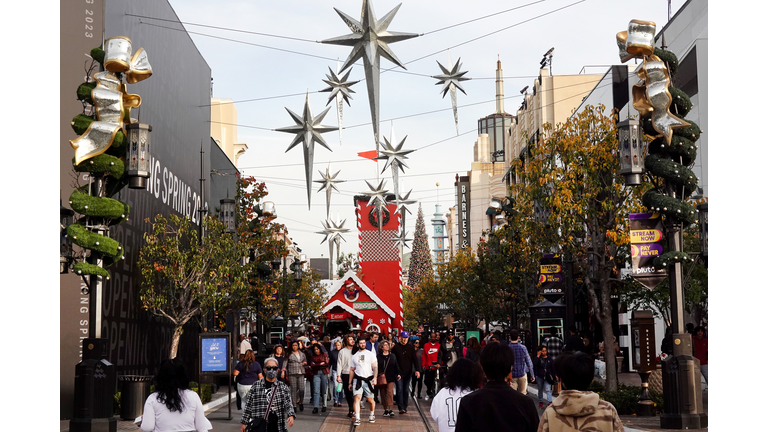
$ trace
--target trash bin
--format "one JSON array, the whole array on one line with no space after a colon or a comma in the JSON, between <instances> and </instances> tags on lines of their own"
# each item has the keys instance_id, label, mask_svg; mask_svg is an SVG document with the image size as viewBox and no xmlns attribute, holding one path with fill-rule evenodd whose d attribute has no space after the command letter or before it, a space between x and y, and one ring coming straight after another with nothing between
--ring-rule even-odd
<instances>
[{"instance_id":1,"label":"trash bin","mask_svg":"<svg viewBox=\"0 0 768 432\"><path fill-rule=\"evenodd\" d=\"M143 406L150 393L150 386L151 376L129 375L118 376L118 379L121 384L121 392L120 415L123 420L133 420L142 415L143 410Z\"/></svg>"}]
</instances>

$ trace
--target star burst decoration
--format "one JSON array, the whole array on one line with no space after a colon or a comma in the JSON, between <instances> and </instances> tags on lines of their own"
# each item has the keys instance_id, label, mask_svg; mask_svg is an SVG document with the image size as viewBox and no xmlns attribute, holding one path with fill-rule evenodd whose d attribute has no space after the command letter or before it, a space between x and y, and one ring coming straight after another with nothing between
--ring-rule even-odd
<instances>
[{"instance_id":1,"label":"star burst decoration","mask_svg":"<svg viewBox=\"0 0 768 432\"><path fill-rule=\"evenodd\" d=\"M322 171L319 172L323 180L318 180L313 182L321 183L323 185L319 188L318 193L324 189L326 190L326 202L327 212L326 216L328 219L329 215L330 204L331 198L331 194L334 189L337 192L339 192L335 185L337 183L345 182L345 180L340 180L336 179L336 178L340 172L340 170L331 176L329 172L329 167L327 167L324 175Z\"/></svg>"},{"instance_id":2,"label":"star burst decoration","mask_svg":"<svg viewBox=\"0 0 768 432\"><path fill-rule=\"evenodd\" d=\"M386 197L388 190L384 189L386 180L381 180L379 184L375 187L366 180L365 181L370 190L361 193L369 197L368 206L373 206L377 216L379 234L381 234L383 225L382 224L384 212L387 204Z\"/></svg>"},{"instance_id":3,"label":"star burst decoration","mask_svg":"<svg viewBox=\"0 0 768 432\"><path fill-rule=\"evenodd\" d=\"M301 116L286 108L296 125L275 129L276 131L296 134L286 151L286 153L300 143L303 143L306 186L307 186L308 208L311 208L311 193L312 173L314 153L314 144L318 143L330 151L332 151L320 134L337 130L339 129L335 127L325 126L320 124L331 107L328 107L316 117L312 115L307 92L303 113Z\"/></svg>"},{"instance_id":4,"label":"star burst decoration","mask_svg":"<svg viewBox=\"0 0 768 432\"><path fill-rule=\"evenodd\" d=\"M391 143L384 136L384 148L377 153L380 155L375 158L378 160L386 160L382 173L389 167L391 167L394 184L394 191L397 196L398 191L399 177L398 168L404 173L404 168L408 167L403 160L407 159L407 155L416 150L403 150L402 148L407 137L406 135L400 142L397 147L393 147Z\"/></svg>"},{"instance_id":5,"label":"star burst decoration","mask_svg":"<svg viewBox=\"0 0 768 432\"><path fill-rule=\"evenodd\" d=\"M375 142L377 150L379 145L379 97L380 63L382 56L398 66L406 69L390 48L388 44L420 36L414 33L391 32L387 30L402 3L397 6L380 19L376 17L372 3L368 0L363 0L360 22L335 8L337 13L353 33L347 35L323 40L322 43L341 45L353 47L351 53L340 69L345 70L359 59L363 60L370 108Z\"/></svg>"},{"instance_id":6,"label":"star burst decoration","mask_svg":"<svg viewBox=\"0 0 768 432\"><path fill-rule=\"evenodd\" d=\"M331 92L326 105L330 104L335 98L340 97L350 106L351 93L356 93L349 87L359 82L359 80L350 82L348 79L352 69L350 68L345 75L341 78L329 67L330 74L326 74L327 80L322 80L330 87L320 90L320 92Z\"/></svg>"},{"instance_id":7,"label":"star burst decoration","mask_svg":"<svg viewBox=\"0 0 768 432\"><path fill-rule=\"evenodd\" d=\"M465 78L464 75L468 72L466 71L460 72L461 66L460 57L450 71L442 65L439 61L437 62L443 73L432 77L438 79L437 85L444 85L441 90L443 99L449 90L451 93L452 105L457 134L459 133L458 126L457 95L456 91L457 87L460 90L466 95L465 91L459 82L469 80L472 78Z\"/></svg>"},{"instance_id":8,"label":"star burst decoration","mask_svg":"<svg viewBox=\"0 0 768 432\"><path fill-rule=\"evenodd\" d=\"M399 233L397 237L390 238L390 242L391 241L395 242L395 246L397 247L399 246L405 248L410 248L407 244L407 242L414 240L412 239L407 238L407 233L404 229L404 225L403 224L403 228Z\"/></svg>"},{"instance_id":9,"label":"star burst decoration","mask_svg":"<svg viewBox=\"0 0 768 432\"><path fill-rule=\"evenodd\" d=\"M414 204L418 201L414 200L410 200L409 197L412 191L412 189L403 197L396 193L396 199L393 201L396 205L396 212L401 212L401 219L402 219L401 223L405 226L405 212L412 214L406 206L412 204Z\"/></svg>"}]
</instances>

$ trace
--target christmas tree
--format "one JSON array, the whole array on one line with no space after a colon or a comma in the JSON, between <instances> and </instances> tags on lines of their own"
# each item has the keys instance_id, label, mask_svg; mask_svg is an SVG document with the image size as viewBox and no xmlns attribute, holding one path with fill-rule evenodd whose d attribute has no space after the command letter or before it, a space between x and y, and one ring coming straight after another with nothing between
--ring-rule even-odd
<instances>
[{"instance_id":1,"label":"christmas tree","mask_svg":"<svg viewBox=\"0 0 768 432\"><path fill-rule=\"evenodd\" d=\"M432 262L428 239L425 227L423 212L420 203L418 212L413 245L409 269L408 286L415 288L421 281L422 277L433 272Z\"/></svg>"}]
</instances>

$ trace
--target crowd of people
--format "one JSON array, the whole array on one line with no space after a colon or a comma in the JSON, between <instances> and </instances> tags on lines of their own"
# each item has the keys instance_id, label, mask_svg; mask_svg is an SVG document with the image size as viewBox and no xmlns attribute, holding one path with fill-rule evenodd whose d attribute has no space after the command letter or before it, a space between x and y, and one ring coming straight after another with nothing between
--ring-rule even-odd
<instances>
[{"instance_id":1,"label":"crowd of people","mask_svg":"<svg viewBox=\"0 0 768 432\"><path fill-rule=\"evenodd\" d=\"M308 381L313 414L326 411L329 401L336 407L347 406L349 418L356 424L363 422L363 408L367 407L367 422L375 423L375 404L382 404L385 417L395 417L395 405L400 415L408 412L409 396L417 399L432 400L430 412L442 432L499 430L510 431L554 431L581 430L582 426L601 431L622 431L623 427L613 406L588 389L594 375L595 360L605 348L603 343L595 349L588 337L579 337L574 327L564 341L554 332L533 350L526 349L518 331L490 333L480 340L476 336L464 341L451 330L413 334L406 331L384 335L362 332L334 335L308 334L288 335L283 343L276 345L261 367L249 342L241 338L239 360L234 370L243 432L249 424L265 422L267 431L284 432L294 424L296 412L304 410L305 390ZM161 366L156 379L157 391L146 401L142 431L175 430L207 431L212 427L203 414L199 396L190 390L184 367L175 360L167 360ZM704 356L702 371L706 374L706 341L702 329L696 328L694 340L698 354ZM538 408L546 408L540 418L534 401L525 395L529 382L538 387Z\"/></svg>"}]
</instances>

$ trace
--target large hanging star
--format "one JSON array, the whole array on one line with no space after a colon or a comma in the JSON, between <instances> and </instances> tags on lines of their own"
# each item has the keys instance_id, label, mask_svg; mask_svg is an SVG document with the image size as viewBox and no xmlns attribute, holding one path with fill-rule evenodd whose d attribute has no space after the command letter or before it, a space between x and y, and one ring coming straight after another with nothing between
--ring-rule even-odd
<instances>
[{"instance_id":1,"label":"large hanging star","mask_svg":"<svg viewBox=\"0 0 768 432\"><path fill-rule=\"evenodd\" d=\"M342 241L346 242L342 235L342 234L350 231L351 230L343 227L347 219L337 222L331 221L332 228L329 229L333 232L332 240L338 245ZM337 219L338 221L338 214Z\"/></svg>"},{"instance_id":2,"label":"large hanging star","mask_svg":"<svg viewBox=\"0 0 768 432\"><path fill-rule=\"evenodd\" d=\"M289 133L293 133L296 135L286 151L286 153L300 143L303 143L305 172L308 202L308 208L311 208L311 193L312 173L314 153L314 144L317 143L332 151L320 134L336 130L339 128L321 125L320 123L328 112L330 107L325 110L316 117L313 116L309 102L307 93L302 117L298 115L287 108L286 109L297 125L274 129L277 131Z\"/></svg>"},{"instance_id":3,"label":"large hanging star","mask_svg":"<svg viewBox=\"0 0 768 432\"><path fill-rule=\"evenodd\" d=\"M406 242L410 242L410 241L414 240L412 239L407 238L407 233L404 229L404 227L403 226L403 230L400 231L397 237L390 238L390 242L391 241L395 242L395 247L401 246L404 248L406 247L410 249Z\"/></svg>"},{"instance_id":4,"label":"large hanging star","mask_svg":"<svg viewBox=\"0 0 768 432\"><path fill-rule=\"evenodd\" d=\"M438 79L437 85L443 84L443 88L441 90L443 99L449 90L451 93L452 105L457 133L458 136L458 120L457 101L456 88L460 90L466 95L465 91L459 82L472 79L463 77L468 71L459 72L461 66L460 57L450 71L442 65L439 61L437 62L443 73L432 77Z\"/></svg>"},{"instance_id":5,"label":"large hanging star","mask_svg":"<svg viewBox=\"0 0 768 432\"><path fill-rule=\"evenodd\" d=\"M391 167L394 184L394 191L396 195L398 194L399 182L399 175L398 168L404 173L404 167L408 167L404 161L407 157L406 155L416 150L403 150L402 148L407 137L406 135L400 142L397 147L393 147L391 143L384 136L384 148L378 152L380 154L375 158L378 160L386 160L382 173L389 167Z\"/></svg>"},{"instance_id":6,"label":"large hanging star","mask_svg":"<svg viewBox=\"0 0 768 432\"><path fill-rule=\"evenodd\" d=\"M349 87L359 82L359 80L350 82L348 78L351 72L350 68L345 75L341 78L329 67L330 74L326 74L327 80L322 80L330 87L320 90L320 92L331 92L326 105L330 104L335 98L340 97L350 106L351 93L356 93Z\"/></svg>"},{"instance_id":7,"label":"large hanging star","mask_svg":"<svg viewBox=\"0 0 768 432\"><path fill-rule=\"evenodd\" d=\"M324 43L349 46L353 47L351 53L340 69L345 70L359 59L363 58L375 142L377 150L379 145L379 96L380 60L382 56L398 66L406 68L389 48L388 44L420 36L414 33L389 32L387 29L400 7L401 3L379 20L375 15L372 4L369 0L363 0L361 19L358 21L346 14L334 8L341 18L353 32L349 35L332 38L320 41Z\"/></svg>"},{"instance_id":8,"label":"large hanging star","mask_svg":"<svg viewBox=\"0 0 768 432\"><path fill-rule=\"evenodd\" d=\"M329 173L329 167L327 167L324 175L322 171L319 172L323 180L318 180L313 182L321 183L323 185L319 188L318 193L324 189L326 190L326 201L327 213L326 217L329 218L329 213L331 197L332 190L339 192L334 183L340 183L346 180L337 180L336 178L341 171L337 171L332 177Z\"/></svg>"}]
</instances>

